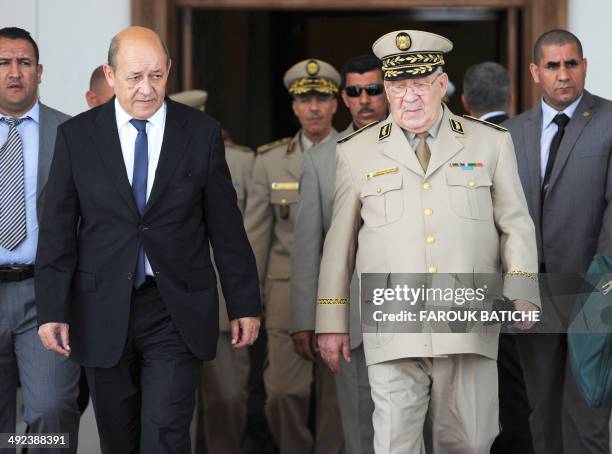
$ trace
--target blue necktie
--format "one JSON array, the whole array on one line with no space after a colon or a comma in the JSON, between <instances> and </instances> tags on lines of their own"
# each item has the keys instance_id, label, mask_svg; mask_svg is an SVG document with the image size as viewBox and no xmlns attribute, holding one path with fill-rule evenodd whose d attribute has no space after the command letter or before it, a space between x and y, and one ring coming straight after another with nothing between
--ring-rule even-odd
<instances>
[{"instance_id":1,"label":"blue necktie","mask_svg":"<svg viewBox=\"0 0 612 454\"><path fill-rule=\"evenodd\" d=\"M132 185L132 191L139 211L142 217L146 203L148 168L148 143L146 131L147 120L141 120L133 119L129 121L138 131L137 137L135 142L134 163ZM142 242L139 243L138 256L136 270L133 284L135 288L141 287L145 280L145 254Z\"/></svg>"}]
</instances>

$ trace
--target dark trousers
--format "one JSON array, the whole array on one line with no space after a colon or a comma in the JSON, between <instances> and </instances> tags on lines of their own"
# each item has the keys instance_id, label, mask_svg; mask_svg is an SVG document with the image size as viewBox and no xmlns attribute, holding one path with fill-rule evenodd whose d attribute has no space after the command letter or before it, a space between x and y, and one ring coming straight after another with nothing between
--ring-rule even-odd
<instances>
[{"instance_id":1,"label":"dark trousers","mask_svg":"<svg viewBox=\"0 0 612 454\"><path fill-rule=\"evenodd\" d=\"M509 334L501 334L499 340L498 364L500 432L491 449L491 454L533 454L532 438L529 421L530 409L517 344L517 335Z\"/></svg>"},{"instance_id":2,"label":"dark trousers","mask_svg":"<svg viewBox=\"0 0 612 454\"><path fill-rule=\"evenodd\" d=\"M201 361L189 351L164 304L156 287L145 285L133 293L132 308L125 350L118 364L110 368L85 368L95 412L103 454L190 454L189 426L195 403L194 397Z\"/></svg>"},{"instance_id":3,"label":"dark trousers","mask_svg":"<svg viewBox=\"0 0 612 454\"><path fill-rule=\"evenodd\" d=\"M567 356L567 334L524 334L516 336L517 345L523 368L523 373L531 410L530 420L534 449L537 454L609 454L609 431L610 409L591 409L585 403L576 385Z\"/></svg>"}]
</instances>

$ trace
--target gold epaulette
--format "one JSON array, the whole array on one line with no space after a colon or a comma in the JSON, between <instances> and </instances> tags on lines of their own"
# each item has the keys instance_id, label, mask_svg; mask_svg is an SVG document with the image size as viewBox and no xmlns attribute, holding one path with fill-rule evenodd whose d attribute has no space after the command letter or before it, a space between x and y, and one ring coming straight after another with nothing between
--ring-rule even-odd
<instances>
[{"instance_id":1,"label":"gold epaulette","mask_svg":"<svg viewBox=\"0 0 612 454\"><path fill-rule=\"evenodd\" d=\"M338 144L343 143L349 140L353 137L371 127L379 123L381 121L375 121L359 129L344 137L337 141Z\"/></svg>"},{"instance_id":2,"label":"gold epaulette","mask_svg":"<svg viewBox=\"0 0 612 454\"><path fill-rule=\"evenodd\" d=\"M243 145L236 144L232 142L226 142L226 146L229 146L238 150L246 152L252 153L252 149L250 147Z\"/></svg>"},{"instance_id":3,"label":"gold epaulette","mask_svg":"<svg viewBox=\"0 0 612 454\"><path fill-rule=\"evenodd\" d=\"M474 117L469 115L463 115L463 118L477 122L491 127L495 129L501 131L506 132L509 131L505 128L499 125L483 120Z\"/></svg>"},{"instance_id":4,"label":"gold epaulette","mask_svg":"<svg viewBox=\"0 0 612 454\"><path fill-rule=\"evenodd\" d=\"M286 138L280 139L270 143L261 146L257 148L257 152L260 153L264 153L279 146L287 144L288 142L292 140L291 136Z\"/></svg>"}]
</instances>

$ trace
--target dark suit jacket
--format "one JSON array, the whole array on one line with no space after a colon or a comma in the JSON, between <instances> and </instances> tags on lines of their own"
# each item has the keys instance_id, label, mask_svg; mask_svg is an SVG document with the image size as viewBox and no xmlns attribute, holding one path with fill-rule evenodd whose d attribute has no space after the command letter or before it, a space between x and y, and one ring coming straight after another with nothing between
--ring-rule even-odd
<instances>
[{"instance_id":1,"label":"dark suit jacket","mask_svg":"<svg viewBox=\"0 0 612 454\"><path fill-rule=\"evenodd\" d=\"M567 127L559 149L551 176L548 191L542 208L540 198L540 143L542 123L542 113L540 105L504 123L511 133L516 151L519 172L531 215L536 226L539 261L546 264L547 273L582 273L586 271L594 255L612 255L612 102L585 92Z\"/></svg>"},{"instance_id":2,"label":"dark suit jacket","mask_svg":"<svg viewBox=\"0 0 612 454\"><path fill-rule=\"evenodd\" d=\"M245 233L234 189L225 159L219 124L204 113L166 99L167 113L162 147L153 187L142 217L138 213L127 176L117 129L113 99L104 105L81 114L62 125L58 130L55 154L47 186L47 205L41 226L36 264L36 282L38 323L65 322L70 324L72 356L77 362L90 367L111 367L120 359L126 340L138 247L141 240L153 270L161 297L188 347L199 358L212 359L215 355L218 332L218 304L215 272L211 262L209 240L213 248L230 319L260 315L260 301L255 261Z\"/></svg>"},{"instance_id":3,"label":"dark suit jacket","mask_svg":"<svg viewBox=\"0 0 612 454\"><path fill-rule=\"evenodd\" d=\"M39 145L37 175L37 215L39 222L42 218L42 214L44 207L44 194L53 155L55 141L58 126L62 123L70 118L68 115L47 106L39 101Z\"/></svg>"},{"instance_id":4,"label":"dark suit jacket","mask_svg":"<svg viewBox=\"0 0 612 454\"><path fill-rule=\"evenodd\" d=\"M509 119L508 115L504 113L505 114L501 114L490 117L485 120L489 122L491 123L498 124L498 125L505 121Z\"/></svg>"}]
</instances>

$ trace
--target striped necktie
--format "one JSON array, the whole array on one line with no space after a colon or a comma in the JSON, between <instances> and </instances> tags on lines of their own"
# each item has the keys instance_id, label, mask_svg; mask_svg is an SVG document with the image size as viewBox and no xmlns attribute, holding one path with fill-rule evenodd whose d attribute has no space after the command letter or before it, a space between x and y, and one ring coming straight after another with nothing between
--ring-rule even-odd
<instances>
[{"instance_id":1,"label":"striped necktie","mask_svg":"<svg viewBox=\"0 0 612 454\"><path fill-rule=\"evenodd\" d=\"M25 184L23 145L16 127L28 118L5 117L1 119L9 125L8 139L0 150L0 246L8 250L12 250L24 240L27 234L26 229Z\"/></svg>"}]
</instances>

